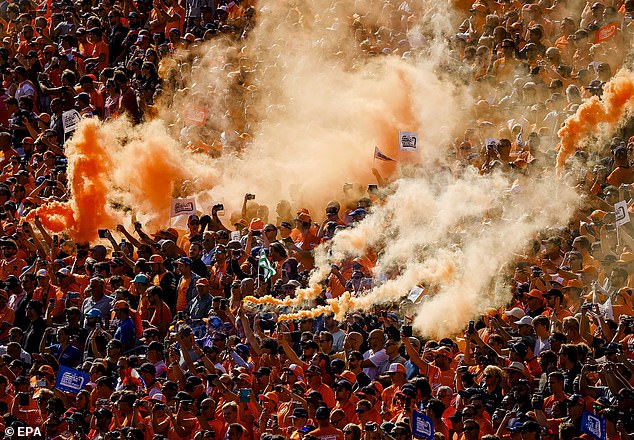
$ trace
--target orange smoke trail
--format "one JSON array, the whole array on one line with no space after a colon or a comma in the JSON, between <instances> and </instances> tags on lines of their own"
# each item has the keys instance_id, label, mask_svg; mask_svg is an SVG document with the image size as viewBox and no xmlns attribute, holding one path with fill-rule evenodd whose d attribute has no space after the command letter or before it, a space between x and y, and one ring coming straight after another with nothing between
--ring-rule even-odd
<instances>
[{"instance_id":1,"label":"orange smoke trail","mask_svg":"<svg viewBox=\"0 0 634 440\"><path fill-rule=\"evenodd\" d=\"M302 310L292 313L280 315L277 321L285 321L306 318L313 318L327 314L334 314L336 320L343 321L347 312L358 308L356 305L356 298L352 297L350 292L345 291L342 295L337 298L327 300L328 304L326 305L319 306L309 310Z\"/></svg>"},{"instance_id":2,"label":"orange smoke trail","mask_svg":"<svg viewBox=\"0 0 634 440\"><path fill-rule=\"evenodd\" d=\"M37 216L40 220L43 226L48 230L55 233L60 233L64 231L74 229L75 225L75 220L73 210L69 203L65 203L54 201L41 206L36 209L29 212L25 219L25 220L30 222Z\"/></svg>"},{"instance_id":3,"label":"orange smoke trail","mask_svg":"<svg viewBox=\"0 0 634 440\"><path fill-rule=\"evenodd\" d=\"M247 296L241 301L248 302L258 305L263 305L288 306L286 307L296 306L314 299L320 294L322 290L320 286L317 285L311 288L299 289L296 292L296 297L286 297L282 299L274 297L270 295L263 296L261 297Z\"/></svg>"},{"instance_id":4,"label":"orange smoke trail","mask_svg":"<svg viewBox=\"0 0 634 440\"><path fill-rule=\"evenodd\" d=\"M576 150L580 142L589 135L602 123L614 125L621 119L626 109L634 98L634 82L631 76L621 73L614 77L604 87L603 101L599 101L597 97L593 97L579 106L577 112L566 120L564 126L559 130L558 134L561 140L557 160L557 168L560 173L566 161Z\"/></svg>"},{"instance_id":5,"label":"orange smoke trail","mask_svg":"<svg viewBox=\"0 0 634 440\"><path fill-rule=\"evenodd\" d=\"M270 296L272 295L267 295L259 298L251 296L247 296L241 301L245 302L249 302L258 305L269 304L267 305L285 306L289 306L293 304L288 304L289 301L294 300L291 298L280 299Z\"/></svg>"},{"instance_id":6,"label":"orange smoke trail","mask_svg":"<svg viewBox=\"0 0 634 440\"><path fill-rule=\"evenodd\" d=\"M297 319L310 318L314 318L326 314L332 313L333 309L331 305L327 305L323 306L319 306L313 309L309 310L301 310L295 313L283 314L278 317L278 322L284 321L288 321Z\"/></svg>"},{"instance_id":7,"label":"orange smoke trail","mask_svg":"<svg viewBox=\"0 0 634 440\"><path fill-rule=\"evenodd\" d=\"M74 212L75 224L71 234L77 241L88 242L97 238L97 229L104 227L109 227L117 223L113 214L107 207L107 197L109 190L108 173L112 166L111 160L107 150L105 139L100 134L100 123L94 119L88 119L83 121L67 147L67 155L69 159L69 184L72 191L71 205Z\"/></svg>"}]
</instances>

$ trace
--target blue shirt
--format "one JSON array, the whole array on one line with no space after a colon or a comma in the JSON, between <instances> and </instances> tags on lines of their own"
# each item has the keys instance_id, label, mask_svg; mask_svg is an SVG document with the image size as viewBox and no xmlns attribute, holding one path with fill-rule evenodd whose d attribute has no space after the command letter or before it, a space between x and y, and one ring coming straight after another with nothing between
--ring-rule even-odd
<instances>
[{"instance_id":1,"label":"blue shirt","mask_svg":"<svg viewBox=\"0 0 634 440\"><path fill-rule=\"evenodd\" d=\"M136 337L136 329L133 321L131 318L127 318L120 323L115 333L114 338L122 342L123 347L130 347L135 345Z\"/></svg>"},{"instance_id":2,"label":"blue shirt","mask_svg":"<svg viewBox=\"0 0 634 440\"><path fill-rule=\"evenodd\" d=\"M50 346L51 352L61 366L62 365L66 366L70 368L74 368L80 363L82 355L81 351L77 347L70 345L67 346L62 353L60 344L54 344Z\"/></svg>"}]
</instances>

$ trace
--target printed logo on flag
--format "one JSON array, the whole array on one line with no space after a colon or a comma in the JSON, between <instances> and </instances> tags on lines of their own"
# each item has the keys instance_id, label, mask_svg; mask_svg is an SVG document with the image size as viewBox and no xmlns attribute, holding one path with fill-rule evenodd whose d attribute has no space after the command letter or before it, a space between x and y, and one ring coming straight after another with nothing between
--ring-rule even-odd
<instances>
[{"instance_id":1,"label":"printed logo on flag","mask_svg":"<svg viewBox=\"0 0 634 440\"><path fill-rule=\"evenodd\" d=\"M406 151L413 152L417 151L418 147L418 132L405 132L399 131L399 147L401 151Z\"/></svg>"},{"instance_id":2,"label":"printed logo on flag","mask_svg":"<svg viewBox=\"0 0 634 440\"><path fill-rule=\"evenodd\" d=\"M62 113L62 122L65 135L71 132L75 131L81 119L80 113L77 110L73 109Z\"/></svg>"},{"instance_id":3,"label":"printed logo on flag","mask_svg":"<svg viewBox=\"0 0 634 440\"><path fill-rule=\"evenodd\" d=\"M432 419L423 413L413 409L412 428L412 432L415 437L421 438L429 440L433 440L434 436L434 427Z\"/></svg>"},{"instance_id":4,"label":"printed logo on flag","mask_svg":"<svg viewBox=\"0 0 634 440\"><path fill-rule=\"evenodd\" d=\"M175 210L176 214L180 214L181 212L194 210L193 209L193 203L191 202L176 202L175 205Z\"/></svg>"},{"instance_id":5,"label":"printed logo on flag","mask_svg":"<svg viewBox=\"0 0 634 440\"><path fill-rule=\"evenodd\" d=\"M189 198L185 199L172 199L171 210L171 217L176 217L182 215L187 215L196 214L196 203L194 198Z\"/></svg>"},{"instance_id":6,"label":"printed logo on flag","mask_svg":"<svg viewBox=\"0 0 634 440\"><path fill-rule=\"evenodd\" d=\"M374 158L383 161L395 161L394 159L390 157L385 154L376 146L375 147L374 154Z\"/></svg>"},{"instance_id":7,"label":"printed logo on flag","mask_svg":"<svg viewBox=\"0 0 634 440\"><path fill-rule=\"evenodd\" d=\"M614 22L606 25L597 30L595 34L595 38L594 43L600 43L609 40L617 34L618 30L618 22Z\"/></svg>"},{"instance_id":8,"label":"printed logo on flag","mask_svg":"<svg viewBox=\"0 0 634 440\"><path fill-rule=\"evenodd\" d=\"M89 375L80 371L63 366L60 366L56 380L55 388L56 388L62 391L76 394L83 389L89 380Z\"/></svg>"},{"instance_id":9,"label":"printed logo on flag","mask_svg":"<svg viewBox=\"0 0 634 440\"><path fill-rule=\"evenodd\" d=\"M596 415L586 411L584 411L582 418L581 427L581 431L593 437L598 440L606 440L606 420Z\"/></svg>"},{"instance_id":10,"label":"printed logo on flag","mask_svg":"<svg viewBox=\"0 0 634 440\"><path fill-rule=\"evenodd\" d=\"M183 116L186 122L192 124L200 126L204 126L207 118L208 112L206 108L199 106L189 106L183 111Z\"/></svg>"},{"instance_id":11,"label":"printed logo on flag","mask_svg":"<svg viewBox=\"0 0 634 440\"><path fill-rule=\"evenodd\" d=\"M617 227L622 226L630 221L630 219L627 204L625 201L621 201L614 204L616 223L615 221Z\"/></svg>"}]
</instances>

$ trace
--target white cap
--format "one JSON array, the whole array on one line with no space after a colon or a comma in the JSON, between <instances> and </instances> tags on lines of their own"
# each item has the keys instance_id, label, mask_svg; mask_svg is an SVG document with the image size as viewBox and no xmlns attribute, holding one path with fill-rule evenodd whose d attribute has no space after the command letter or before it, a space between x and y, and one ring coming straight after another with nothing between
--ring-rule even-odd
<instances>
[{"instance_id":1,"label":"white cap","mask_svg":"<svg viewBox=\"0 0 634 440\"><path fill-rule=\"evenodd\" d=\"M532 325L532 318L529 316L525 316L520 319L521 320L515 321L515 324L520 325Z\"/></svg>"},{"instance_id":2,"label":"white cap","mask_svg":"<svg viewBox=\"0 0 634 440\"><path fill-rule=\"evenodd\" d=\"M517 319L519 319L525 316L525 314L524 310L518 307L516 307L512 309L504 312L505 315L510 317L511 316Z\"/></svg>"}]
</instances>

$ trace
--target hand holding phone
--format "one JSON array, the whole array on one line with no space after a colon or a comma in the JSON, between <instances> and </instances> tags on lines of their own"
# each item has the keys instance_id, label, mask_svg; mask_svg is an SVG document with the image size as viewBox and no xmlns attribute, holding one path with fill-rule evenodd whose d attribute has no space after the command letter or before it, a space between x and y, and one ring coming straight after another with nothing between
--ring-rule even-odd
<instances>
[{"instance_id":1,"label":"hand holding phone","mask_svg":"<svg viewBox=\"0 0 634 440\"><path fill-rule=\"evenodd\" d=\"M251 391L250 389L246 388L241 388L239 391L239 399L241 403L247 403L250 401Z\"/></svg>"}]
</instances>

